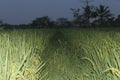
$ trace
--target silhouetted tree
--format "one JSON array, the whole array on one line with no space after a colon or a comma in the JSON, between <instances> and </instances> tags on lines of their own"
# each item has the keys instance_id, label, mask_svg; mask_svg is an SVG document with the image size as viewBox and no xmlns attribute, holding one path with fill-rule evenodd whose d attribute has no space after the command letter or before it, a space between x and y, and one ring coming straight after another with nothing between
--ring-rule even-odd
<instances>
[{"instance_id":1,"label":"silhouetted tree","mask_svg":"<svg viewBox=\"0 0 120 80\"><path fill-rule=\"evenodd\" d=\"M111 17L109 18L108 18L107 22L107 26L111 27L115 27L115 17Z\"/></svg>"},{"instance_id":2,"label":"silhouetted tree","mask_svg":"<svg viewBox=\"0 0 120 80\"><path fill-rule=\"evenodd\" d=\"M4 24L3 23L2 19L1 21L0 19L0 25Z\"/></svg>"},{"instance_id":3,"label":"silhouetted tree","mask_svg":"<svg viewBox=\"0 0 120 80\"><path fill-rule=\"evenodd\" d=\"M70 10L71 10L73 14L73 18L74 17L76 18L80 16L80 9L78 8L79 9L75 9L71 8Z\"/></svg>"},{"instance_id":4,"label":"silhouetted tree","mask_svg":"<svg viewBox=\"0 0 120 80\"><path fill-rule=\"evenodd\" d=\"M115 26L116 26L120 27L120 16L119 14L115 20Z\"/></svg>"},{"instance_id":5,"label":"silhouetted tree","mask_svg":"<svg viewBox=\"0 0 120 80\"><path fill-rule=\"evenodd\" d=\"M73 26L82 27L83 26L85 21L82 14L80 13L80 9L78 8L79 9L75 9L71 8L71 10L73 14L74 19L73 22Z\"/></svg>"},{"instance_id":6,"label":"silhouetted tree","mask_svg":"<svg viewBox=\"0 0 120 80\"><path fill-rule=\"evenodd\" d=\"M96 15L93 15L93 11L94 7L92 6L88 6L88 5L85 7L83 7L84 12L83 13L84 18L85 22L85 26L88 27L90 27L90 18L94 18L92 17Z\"/></svg>"},{"instance_id":7,"label":"silhouetted tree","mask_svg":"<svg viewBox=\"0 0 120 80\"><path fill-rule=\"evenodd\" d=\"M31 25L33 26L37 26L42 27L49 26L50 24L50 18L47 16L42 16L44 17L36 18L36 19L32 21Z\"/></svg>"},{"instance_id":8,"label":"silhouetted tree","mask_svg":"<svg viewBox=\"0 0 120 80\"><path fill-rule=\"evenodd\" d=\"M100 24L98 25L105 25L105 24L108 20L108 18L109 20L112 16L111 12L108 6L101 5L98 7L96 7L96 11L98 20L96 21Z\"/></svg>"},{"instance_id":9,"label":"silhouetted tree","mask_svg":"<svg viewBox=\"0 0 120 80\"><path fill-rule=\"evenodd\" d=\"M96 26L97 20L97 15L98 17L96 10L94 6L92 13L91 14L92 23L91 21L91 26L94 27Z\"/></svg>"},{"instance_id":10,"label":"silhouetted tree","mask_svg":"<svg viewBox=\"0 0 120 80\"><path fill-rule=\"evenodd\" d=\"M91 19L93 15L93 11L94 7L89 5L90 2L95 0L80 0L86 3L85 4L85 5L82 9L83 9L83 13L81 15L80 10L80 9L71 9L73 13L73 17L75 18L74 21L74 23L78 25L79 26L84 26L89 27L90 25L90 17Z\"/></svg>"},{"instance_id":11,"label":"silhouetted tree","mask_svg":"<svg viewBox=\"0 0 120 80\"><path fill-rule=\"evenodd\" d=\"M95 0L83 0L81 1L85 2L85 7L83 7L84 12L83 13L84 18L85 22L85 26L88 27L90 27L90 18L92 18L93 11L94 7L89 5L90 1L91 2Z\"/></svg>"},{"instance_id":12,"label":"silhouetted tree","mask_svg":"<svg viewBox=\"0 0 120 80\"><path fill-rule=\"evenodd\" d=\"M66 18L58 18L57 21L57 26L62 27L71 27L71 22Z\"/></svg>"},{"instance_id":13,"label":"silhouetted tree","mask_svg":"<svg viewBox=\"0 0 120 80\"><path fill-rule=\"evenodd\" d=\"M3 22L4 21L0 20L0 30L4 29Z\"/></svg>"}]
</instances>

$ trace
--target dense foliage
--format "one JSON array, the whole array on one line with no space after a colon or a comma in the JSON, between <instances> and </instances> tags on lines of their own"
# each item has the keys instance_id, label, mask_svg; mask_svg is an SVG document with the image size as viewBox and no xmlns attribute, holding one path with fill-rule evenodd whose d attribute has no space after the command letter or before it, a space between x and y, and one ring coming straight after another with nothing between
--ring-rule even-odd
<instances>
[{"instance_id":1,"label":"dense foliage","mask_svg":"<svg viewBox=\"0 0 120 80\"><path fill-rule=\"evenodd\" d=\"M0 43L1 41L0 48L0 79L3 80L119 80L120 78L120 69L119 71L120 65L120 34L119 29L112 29L114 28L108 29L80 29L70 28L68 29L43 29L33 30L35 29L27 30L10 30L0 31Z\"/></svg>"}]
</instances>

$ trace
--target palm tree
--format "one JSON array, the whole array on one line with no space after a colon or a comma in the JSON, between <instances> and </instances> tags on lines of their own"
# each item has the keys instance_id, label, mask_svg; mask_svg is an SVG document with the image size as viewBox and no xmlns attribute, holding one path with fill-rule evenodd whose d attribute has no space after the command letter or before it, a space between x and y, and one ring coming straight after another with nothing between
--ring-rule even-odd
<instances>
[{"instance_id":1,"label":"palm tree","mask_svg":"<svg viewBox=\"0 0 120 80\"><path fill-rule=\"evenodd\" d=\"M112 17L111 11L110 10L108 6L101 5L98 7L96 7L96 11L98 20L100 24L100 25L105 23L110 17Z\"/></svg>"}]
</instances>

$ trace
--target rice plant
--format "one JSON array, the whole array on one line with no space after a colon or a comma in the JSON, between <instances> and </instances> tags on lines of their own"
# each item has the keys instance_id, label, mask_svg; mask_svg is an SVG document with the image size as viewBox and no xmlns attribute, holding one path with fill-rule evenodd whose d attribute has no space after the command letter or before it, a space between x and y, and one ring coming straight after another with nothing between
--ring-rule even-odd
<instances>
[{"instance_id":1,"label":"rice plant","mask_svg":"<svg viewBox=\"0 0 120 80\"><path fill-rule=\"evenodd\" d=\"M0 31L0 80L119 80L120 78L120 42L120 33L116 29L112 31L112 29L41 29L37 30L33 29L28 29L30 30L12 30Z\"/></svg>"},{"instance_id":2,"label":"rice plant","mask_svg":"<svg viewBox=\"0 0 120 80\"><path fill-rule=\"evenodd\" d=\"M24 31L17 31L1 32L0 35L0 80L44 80L42 79L47 80L48 76L47 77L48 72L44 70L46 69L45 68L46 62L42 61L41 58L40 54L41 54L45 47L45 41L43 37L45 35L41 35L41 38L39 33L38 37L35 30L29 33L28 34L26 29L26 31L22 30ZM32 35L27 35L30 34ZM38 51L39 49L39 53Z\"/></svg>"}]
</instances>

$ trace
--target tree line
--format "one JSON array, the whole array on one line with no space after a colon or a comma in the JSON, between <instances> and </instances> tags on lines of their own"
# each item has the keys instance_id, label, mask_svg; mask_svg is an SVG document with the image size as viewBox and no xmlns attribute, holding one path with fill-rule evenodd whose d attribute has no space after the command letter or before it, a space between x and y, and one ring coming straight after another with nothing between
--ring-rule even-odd
<instances>
[{"instance_id":1,"label":"tree line","mask_svg":"<svg viewBox=\"0 0 120 80\"><path fill-rule=\"evenodd\" d=\"M88 0L86 0L86 4L87 2L86 6L82 7L82 9L77 8L77 9L72 8L70 9L74 19L73 20L69 20L66 18L62 17L55 20L53 20L50 18L48 17L50 16L45 16L39 17L33 20L32 21L31 23L27 24L11 25L12 24L3 23L1 20L0 22L0 26L5 26L5 28L25 28L23 29L28 28L61 28L65 27L63 28L76 27L84 28L99 27L120 27L120 15L116 16L118 17L113 16L115 15L111 13L111 11L108 6L102 5L96 6L90 5L88 4Z\"/></svg>"}]
</instances>

